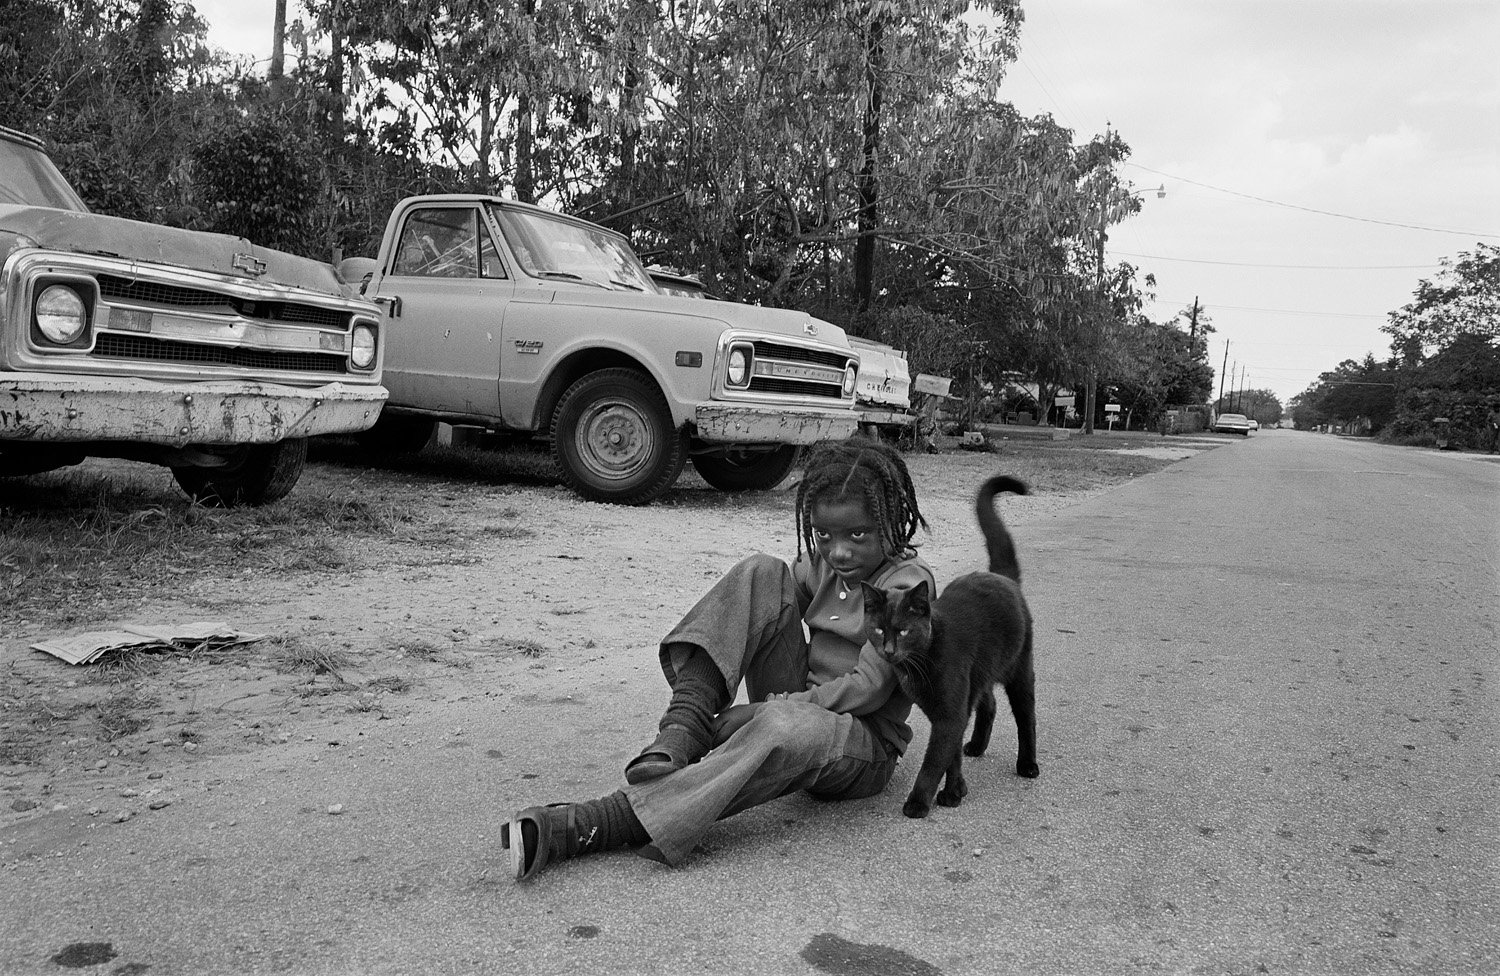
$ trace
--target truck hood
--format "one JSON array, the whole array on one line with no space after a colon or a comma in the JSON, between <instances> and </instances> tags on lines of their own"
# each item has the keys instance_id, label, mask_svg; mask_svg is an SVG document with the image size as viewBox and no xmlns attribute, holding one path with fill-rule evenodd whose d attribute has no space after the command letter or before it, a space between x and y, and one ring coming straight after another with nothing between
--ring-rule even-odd
<instances>
[{"instance_id":1,"label":"truck hood","mask_svg":"<svg viewBox=\"0 0 1500 976\"><path fill-rule=\"evenodd\" d=\"M580 288L557 291L552 303L593 307L636 308L679 317L690 317L714 324L719 330L726 327L759 331L819 342L836 347L848 347L849 343L844 329L801 311L743 304L729 301L691 299L679 297Z\"/></svg>"},{"instance_id":2,"label":"truck hood","mask_svg":"<svg viewBox=\"0 0 1500 976\"><path fill-rule=\"evenodd\" d=\"M272 249L257 246L242 237L188 230L98 214L28 206L0 206L0 230L26 238L45 248L186 268L242 279L249 283L288 286L343 296L352 294L330 265Z\"/></svg>"}]
</instances>

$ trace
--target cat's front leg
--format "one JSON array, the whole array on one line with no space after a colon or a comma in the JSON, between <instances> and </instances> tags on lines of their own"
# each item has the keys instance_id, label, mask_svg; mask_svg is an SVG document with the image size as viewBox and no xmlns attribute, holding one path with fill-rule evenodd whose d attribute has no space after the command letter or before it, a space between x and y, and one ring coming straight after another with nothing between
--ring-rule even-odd
<instances>
[{"instance_id":1,"label":"cat's front leg","mask_svg":"<svg viewBox=\"0 0 1500 976\"><path fill-rule=\"evenodd\" d=\"M960 752L967 716L957 722L938 720L933 721L924 759L911 791L903 807L903 813L910 818L922 818L928 815L940 783L944 777L960 759Z\"/></svg>"},{"instance_id":2,"label":"cat's front leg","mask_svg":"<svg viewBox=\"0 0 1500 976\"><path fill-rule=\"evenodd\" d=\"M958 807L969 790L961 767L962 763L961 757L957 757L947 773L944 787L937 795L936 800L939 805L947 807Z\"/></svg>"}]
</instances>

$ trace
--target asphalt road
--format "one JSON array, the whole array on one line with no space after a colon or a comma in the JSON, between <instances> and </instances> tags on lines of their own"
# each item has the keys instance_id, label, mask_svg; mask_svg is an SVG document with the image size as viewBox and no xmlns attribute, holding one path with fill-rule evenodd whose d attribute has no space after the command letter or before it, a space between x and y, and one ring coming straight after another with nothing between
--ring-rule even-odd
<instances>
[{"instance_id":1,"label":"asphalt road","mask_svg":"<svg viewBox=\"0 0 1500 976\"><path fill-rule=\"evenodd\" d=\"M0 973L221 974L978 974L1492 974L1500 970L1500 679L1496 666L1500 533L1500 462L1271 430L1182 462L1016 532L1038 630L1041 778L1027 782L1012 775L1009 728L998 724L993 756L968 764L972 794L963 806L912 822L898 812L915 763L907 762L887 796L836 806L790 797L721 824L695 859L673 871L623 852L566 864L523 887L510 882L497 849L499 821L519 803L608 793L661 688L645 670L600 675L565 703L476 696L423 723L383 723L338 761L319 742L225 768L195 799L109 831L83 823L65 835L22 826L0 834ZM503 758L540 796L499 789L475 752ZM330 795L347 801L347 814L324 813Z\"/></svg>"}]
</instances>

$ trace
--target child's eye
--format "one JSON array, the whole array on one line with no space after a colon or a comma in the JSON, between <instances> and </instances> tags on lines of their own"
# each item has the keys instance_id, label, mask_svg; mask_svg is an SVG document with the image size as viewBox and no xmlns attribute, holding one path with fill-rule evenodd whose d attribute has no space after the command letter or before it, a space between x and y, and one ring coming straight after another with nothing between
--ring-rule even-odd
<instances>
[{"instance_id":1,"label":"child's eye","mask_svg":"<svg viewBox=\"0 0 1500 976\"><path fill-rule=\"evenodd\" d=\"M910 632L909 628L904 629L900 630L899 635L903 637L908 636Z\"/></svg>"},{"instance_id":2,"label":"child's eye","mask_svg":"<svg viewBox=\"0 0 1500 976\"><path fill-rule=\"evenodd\" d=\"M850 537L853 541L860 542L864 541L868 537L869 533L861 530L858 530L850 533Z\"/></svg>"}]
</instances>

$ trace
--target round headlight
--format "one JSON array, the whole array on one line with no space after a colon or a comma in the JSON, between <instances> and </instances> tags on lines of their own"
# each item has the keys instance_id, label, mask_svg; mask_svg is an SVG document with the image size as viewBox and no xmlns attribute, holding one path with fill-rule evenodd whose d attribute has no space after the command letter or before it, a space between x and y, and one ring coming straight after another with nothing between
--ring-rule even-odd
<instances>
[{"instance_id":1,"label":"round headlight","mask_svg":"<svg viewBox=\"0 0 1500 976\"><path fill-rule=\"evenodd\" d=\"M747 385L749 372L749 356L745 349L737 347L730 350L727 371L727 380L729 385L738 387Z\"/></svg>"},{"instance_id":2,"label":"round headlight","mask_svg":"<svg viewBox=\"0 0 1500 976\"><path fill-rule=\"evenodd\" d=\"M360 369L367 369L372 368L376 360L377 342L375 329L371 325L361 324L355 326L352 333L351 354L351 359L354 366Z\"/></svg>"},{"instance_id":3,"label":"round headlight","mask_svg":"<svg viewBox=\"0 0 1500 976\"><path fill-rule=\"evenodd\" d=\"M842 386L842 394L847 397L852 396L855 390L857 378L857 367L851 363L846 369Z\"/></svg>"},{"instance_id":4,"label":"round headlight","mask_svg":"<svg viewBox=\"0 0 1500 976\"><path fill-rule=\"evenodd\" d=\"M82 335L87 325L87 308L83 299L73 288L63 285L51 285L44 289L37 298L34 307L35 320L38 328L49 341L61 345L73 343Z\"/></svg>"}]
</instances>

